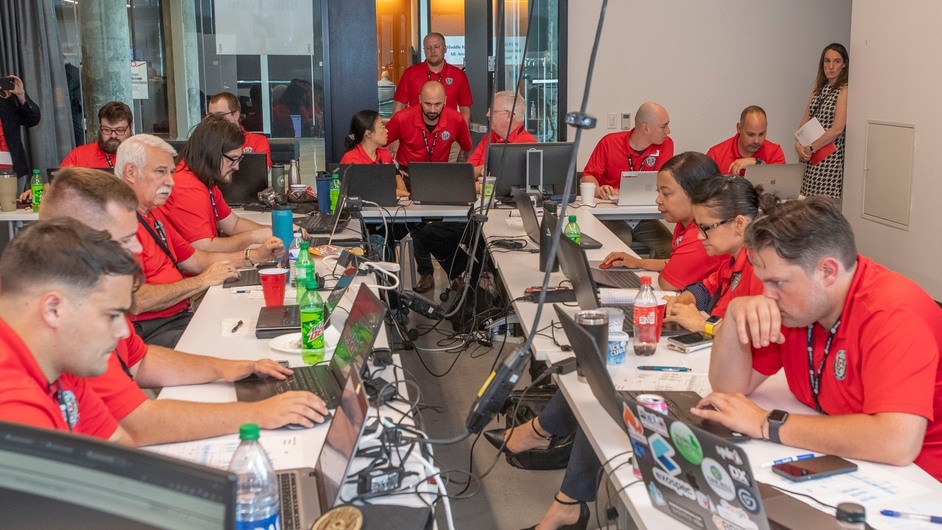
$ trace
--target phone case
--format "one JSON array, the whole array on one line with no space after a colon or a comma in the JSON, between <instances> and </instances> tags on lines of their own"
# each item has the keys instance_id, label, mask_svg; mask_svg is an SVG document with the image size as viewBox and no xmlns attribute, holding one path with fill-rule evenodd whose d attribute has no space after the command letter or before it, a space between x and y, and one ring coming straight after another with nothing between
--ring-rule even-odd
<instances>
[{"instance_id":1,"label":"phone case","mask_svg":"<svg viewBox=\"0 0 942 530\"><path fill-rule=\"evenodd\" d=\"M822 478L839 474L853 472L859 469L857 465L840 457L832 455L825 455L809 459L783 464L778 464L772 467L773 472L792 481L799 482Z\"/></svg>"}]
</instances>

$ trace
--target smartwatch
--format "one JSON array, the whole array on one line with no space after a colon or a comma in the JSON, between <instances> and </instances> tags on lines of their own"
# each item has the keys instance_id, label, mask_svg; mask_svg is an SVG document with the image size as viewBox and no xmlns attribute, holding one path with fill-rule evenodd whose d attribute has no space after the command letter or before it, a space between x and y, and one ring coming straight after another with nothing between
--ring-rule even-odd
<instances>
[{"instance_id":1,"label":"smartwatch","mask_svg":"<svg viewBox=\"0 0 942 530\"><path fill-rule=\"evenodd\" d=\"M714 333L715 327L721 320L721 318L717 316L711 316L706 319L704 334L707 338L711 339L714 338Z\"/></svg>"},{"instance_id":2,"label":"smartwatch","mask_svg":"<svg viewBox=\"0 0 942 530\"><path fill-rule=\"evenodd\" d=\"M756 165L760 165L765 163L764 161L758 158L755 158L755 163Z\"/></svg>"},{"instance_id":3,"label":"smartwatch","mask_svg":"<svg viewBox=\"0 0 942 530\"><path fill-rule=\"evenodd\" d=\"M776 443L780 443L779 431L786 421L789 415L789 413L785 411L776 409L771 412L768 417L768 440Z\"/></svg>"}]
</instances>

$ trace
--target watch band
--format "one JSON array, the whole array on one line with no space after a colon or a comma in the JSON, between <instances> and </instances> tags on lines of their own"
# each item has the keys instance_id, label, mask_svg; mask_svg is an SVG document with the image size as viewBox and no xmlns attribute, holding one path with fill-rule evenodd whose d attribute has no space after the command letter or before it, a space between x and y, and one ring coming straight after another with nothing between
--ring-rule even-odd
<instances>
[{"instance_id":1,"label":"watch band","mask_svg":"<svg viewBox=\"0 0 942 530\"><path fill-rule=\"evenodd\" d=\"M781 443L779 433L780 428L784 425L789 415L788 412L776 409L771 412L768 417L768 440L777 443Z\"/></svg>"},{"instance_id":2,"label":"watch band","mask_svg":"<svg viewBox=\"0 0 942 530\"><path fill-rule=\"evenodd\" d=\"M710 339L714 338L716 326L721 322L721 318L715 316L711 316L706 320L705 324L704 335Z\"/></svg>"}]
</instances>

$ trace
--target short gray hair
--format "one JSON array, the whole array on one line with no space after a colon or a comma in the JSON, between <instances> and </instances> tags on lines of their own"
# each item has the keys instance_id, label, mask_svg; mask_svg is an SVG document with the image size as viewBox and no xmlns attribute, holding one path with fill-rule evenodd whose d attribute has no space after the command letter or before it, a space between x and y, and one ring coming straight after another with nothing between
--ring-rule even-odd
<instances>
[{"instance_id":1,"label":"short gray hair","mask_svg":"<svg viewBox=\"0 0 942 530\"><path fill-rule=\"evenodd\" d=\"M138 169L143 168L147 161L146 152L146 147L155 147L160 149L169 154L175 158L177 154L176 150L169 144L161 138L147 134L137 134L121 142L116 153L115 171L115 175L120 178L124 177L124 169L128 163L135 165Z\"/></svg>"},{"instance_id":2,"label":"short gray hair","mask_svg":"<svg viewBox=\"0 0 942 530\"><path fill-rule=\"evenodd\" d=\"M513 91L507 90L495 93L494 102L495 110L510 110L513 105L513 111L512 122L517 123L521 123L524 121L526 109L526 104L522 96ZM498 108L498 104L503 100L505 103L506 109ZM514 104L514 99L517 102Z\"/></svg>"}]
</instances>

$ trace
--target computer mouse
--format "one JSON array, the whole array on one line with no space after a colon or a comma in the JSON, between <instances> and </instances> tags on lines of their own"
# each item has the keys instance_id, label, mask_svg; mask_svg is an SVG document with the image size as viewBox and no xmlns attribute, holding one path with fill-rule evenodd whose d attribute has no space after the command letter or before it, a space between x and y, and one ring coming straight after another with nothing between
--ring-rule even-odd
<instances>
[{"instance_id":1,"label":"computer mouse","mask_svg":"<svg viewBox=\"0 0 942 530\"><path fill-rule=\"evenodd\" d=\"M614 266L614 262L602 262L604 263L599 264L599 268L603 270L612 268Z\"/></svg>"}]
</instances>

